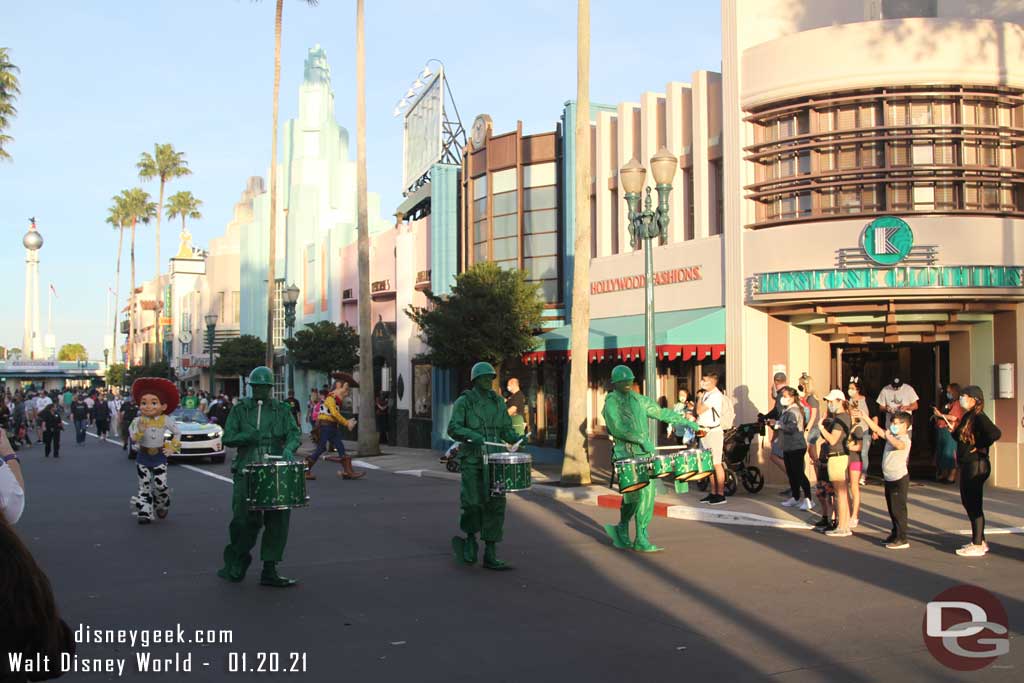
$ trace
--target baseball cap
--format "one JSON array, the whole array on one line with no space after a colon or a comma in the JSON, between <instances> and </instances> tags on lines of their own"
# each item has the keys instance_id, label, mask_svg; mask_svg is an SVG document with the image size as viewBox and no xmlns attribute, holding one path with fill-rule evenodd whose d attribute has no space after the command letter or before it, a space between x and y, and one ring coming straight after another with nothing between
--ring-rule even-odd
<instances>
[{"instance_id":1,"label":"baseball cap","mask_svg":"<svg viewBox=\"0 0 1024 683\"><path fill-rule=\"evenodd\" d=\"M832 389L824 398L824 400L829 401L836 401L847 400L844 392L839 389Z\"/></svg>"},{"instance_id":2,"label":"baseball cap","mask_svg":"<svg viewBox=\"0 0 1024 683\"><path fill-rule=\"evenodd\" d=\"M968 396L979 401L984 401L984 395L982 389L976 385L970 385L963 388L960 395Z\"/></svg>"}]
</instances>

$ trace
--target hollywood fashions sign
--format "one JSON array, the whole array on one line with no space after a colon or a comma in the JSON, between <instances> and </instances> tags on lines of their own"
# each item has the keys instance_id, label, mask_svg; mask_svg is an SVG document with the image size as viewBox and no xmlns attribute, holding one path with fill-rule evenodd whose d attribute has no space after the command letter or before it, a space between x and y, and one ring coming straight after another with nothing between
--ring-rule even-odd
<instances>
[{"instance_id":1,"label":"hollywood fashions sign","mask_svg":"<svg viewBox=\"0 0 1024 683\"><path fill-rule=\"evenodd\" d=\"M641 274L637 275L630 275L591 282L591 295L595 295L644 288L646 284L646 275ZM658 286L703 280L702 266L694 266L665 270L654 273L654 285Z\"/></svg>"}]
</instances>

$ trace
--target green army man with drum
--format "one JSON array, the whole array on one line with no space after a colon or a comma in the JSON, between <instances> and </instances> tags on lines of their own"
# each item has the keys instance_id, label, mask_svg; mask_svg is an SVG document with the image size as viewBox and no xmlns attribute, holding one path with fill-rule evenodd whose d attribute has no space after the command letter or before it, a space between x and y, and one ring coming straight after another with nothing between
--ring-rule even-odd
<instances>
[{"instance_id":1,"label":"green army man with drum","mask_svg":"<svg viewBox=\"0 0 1024 683\"><path fill-rule=\"evenodd\" d=\"M669 424L686 426L696 431L699 426L669 408L662 408L650 398L632 390L635 379L632 371L628 366L619 365L612 369L611 382L615 390L607 395L602 413L609 435L615 439L612 456L614 461L633 458L644 458L654 454L655 446L650 437L648 420L652 418ZM619 525L608 524L604 527L616 548L631 549L642 552L656 552L663 549L650 542L647 535L647 528L653 516L656 488L653 484L622 495ZM629 541L629 521L636 516L636 542Z\"/></svg>"},{"instance_id":2,"label":"green army man with drum","mask_svg":"<svg viewBox=\"0 0 1024 683\"><path fill-rule=\"evenodd\" d=\"M284 587L295 585L296 581L279 575L275 566L282 560L287 540L290 517L290 509L256 511L249 509L245 466L260 461L267 453L280 454L286 462L295 462L294 453L300 444L301 434L288 405L272 398L273 374L269 368L261 366L252 370L248 379L253 397L243 399L230 411L224 430L223 443L237 449L233 462L232 517L229 528L229 543L224 550L224 565L216 574L231 582L242 582L252 558L250 552L256 543L261 527L263 531L260 554L263 565L260 583L267 586Z\"/></svg>"},{"instance_id":3,"label":"green army man with drum","mask_svg":"<svg viewBox=\"0 0 1024 683\"><path fill-rule=\"evenodd\" d=\"M450 438L462 444L459 450L461 470L460 504L461 510L460 527L467 537L453 537L452 543L457 559L467 564L475 564L479 555L476 534L480 534L485 543L483 568L497 570L510 569L509 565L497 558L496 545L502 540L506 501L504 495L492 495L485 483L483 458L488 442L502 442L511 444L520 438L514 429L505 401L492 387L496 374L492 364L478 361L471 369L472 388L463 392L455 402L447 431ZM515 451L518 445L511 445L508 450Z\"/></svg>"}]
</instances>

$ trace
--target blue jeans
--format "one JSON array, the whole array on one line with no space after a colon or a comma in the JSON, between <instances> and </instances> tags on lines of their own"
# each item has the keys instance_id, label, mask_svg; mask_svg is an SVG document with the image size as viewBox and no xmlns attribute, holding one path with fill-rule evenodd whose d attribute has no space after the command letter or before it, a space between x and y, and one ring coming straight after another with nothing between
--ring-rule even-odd
<instances>
[{"instance_id":1,"label":"blue jeans","mask_svg":"<svg viewBox=\"0 0 1024 683\"><path fill-rule=\"evenodd\" d=\"M345 457L345 450L341 436L341 430L339 425L322 421L319 425L320 436L318 444L315 450L310 456L310 468L316 463L318 459L327 448L328 443L333 444L340 457Z\"/></svg>"},{"instance_id":2,"label":"blue jeans","mask_svg":"<svg viewBox=\"0 0 1024 683\"><path fill-rule=\"evenodd\" d=\"M86 420L76 420L74 421L76 433L76 443L83 443L86 438Z\"/></svg>"}]
</instances>

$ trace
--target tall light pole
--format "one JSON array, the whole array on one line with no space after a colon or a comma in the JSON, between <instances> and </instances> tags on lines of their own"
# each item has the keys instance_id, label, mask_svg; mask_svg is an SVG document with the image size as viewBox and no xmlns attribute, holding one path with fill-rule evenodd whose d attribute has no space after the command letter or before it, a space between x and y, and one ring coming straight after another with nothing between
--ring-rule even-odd
<instances>
[{"instance_id":1,"label":"tall light pole","mask_svg":"<svg viewBox=\"0 0 1024 683\"><path fill-rule=\"evenodd\" d=\"M296 306L300 293L300 289L295 284L291 284L284 290L282 299L285 317L286 335L286 339L291 339L294 331L294 327L296 320ZM291 350L287 350L287 366L288 376L287 391L294 393L294 368Z\"/></svg>"},{"instance_id":2,"label":"tall light pole","mask_svg":"<svg viewBox=\"0 0 1024 683\"><path fill-rule=\"evenodd\" d=\"M218 318L217 313L208 313L204 318L206 325L206 330L209 360L209 390L212 394L214 390L214 345L215 331Z\"/></svg>"},{"instance_id":3,"label":"tall light pole","mask_svg":"<svg viewBox=\"0 0 1024 683\"><path fill-rule=\"evenodd\" d=\"M25 304L24 329L22 350L23 356L34 360L42 351L41 339L39 337L38 269L39 263L39 251L43 245L43 239L37 229L35 218L30 218L30 227L28 231L23 237L26 267L25 274Z\"/></svg>"},{"instance_id":4,"label":"tall light pole","mask_svg":"<svg viewBox=\"0 0 1024 683\"><path fill-rule=\"evenodd\" d=\"M629 228L631 237L630 244L634 249L639 247L642 241L645 252L645 348L644 389L649 398L657 402L656 372L657 360L655 345L655 325L653 247L654 239L666 236L669 223L669 195L672 189L671 183L678 160L664 146L649 160L658 196L657 210L652 209L651 191L648 186L643 209L640 208L641 193L645 185L646 169L636 158L632 159L618 171L628 209ZM656 420L649 420L649 427L652 439L656 439Z\"/></svg>"}]
</instances>

